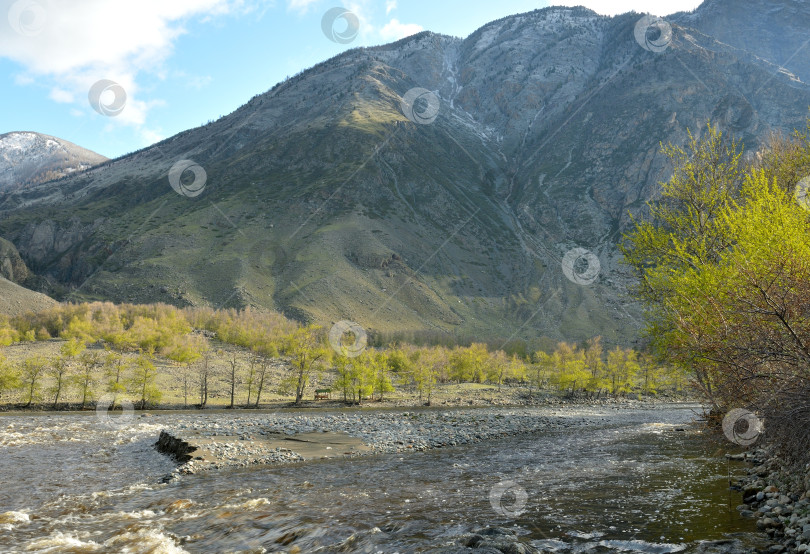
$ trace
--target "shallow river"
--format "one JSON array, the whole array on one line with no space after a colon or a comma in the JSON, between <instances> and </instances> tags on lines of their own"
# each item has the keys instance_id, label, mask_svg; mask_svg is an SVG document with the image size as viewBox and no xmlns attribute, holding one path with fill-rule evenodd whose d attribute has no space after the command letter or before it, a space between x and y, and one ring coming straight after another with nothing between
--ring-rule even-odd
<instances>
[{"instance_id":1,"label":"shallow river","mask_svg":"<svg viewBox=\"0 0 810 554\"><path fill-rule=\"evenodd\" d=\"M102 427L92 415L0 415L0 552L425 552L456 543L459 535L485 525L512 527L538 548L563 552L631 551L657 553L696 551L703 541L733 537L749 548L759 543L753 522L737 515L740 494L728 490L729 464L723 456L726 445L702 436L689 422L696 417L696 408L682 406L652 410L601 408L569 413L591 416L591 423L468 446L410 453L223 471L185 476L175 483L160 483L174 464L152 448L161 428L178 416L167 413L139 419L121 430ZM226 413L201 416L211 418L234 417ZM740 473L745 468L732 462L731 471Z\"/></svg>"}]
</instances>

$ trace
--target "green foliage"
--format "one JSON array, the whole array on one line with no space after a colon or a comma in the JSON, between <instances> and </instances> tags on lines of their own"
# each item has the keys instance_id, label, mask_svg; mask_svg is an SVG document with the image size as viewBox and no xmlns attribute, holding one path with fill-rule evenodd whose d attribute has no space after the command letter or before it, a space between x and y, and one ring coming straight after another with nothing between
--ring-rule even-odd
<instances>
[{"instance_id":1,"label":"green foliage","mask_svg":"<svg viewBox=\"0 0 810 554\"><path fill-rule=\"evenodd\" d=\"M425 348L415 351L410 355L413 362L413 381L419 393L420 400L426 399L428 406L431 401L431 396L440 375L444 374L449 363L449 357L447 349L439 346L429 348Z\"/></svg>"},{"instance_id":2,"label":"green foliage","mask_svg":"<svg viewBox=\"0 0 810 554\"><path fill-rule=\"evenodd\" d=\"M259 406L263 392L269 387L270 367L290 367L279 384L279 392L292 395L299 404L315 376L320 379L334 358L334 388L343 390L345 400L356 403L373 396L381 401L400 387L408 388L429 404L438 384L458 383L527 384L531 388L553 387L568 393L637 390L653 393L663 387L679 386L654 364L643 372L644 384L630 378L623 386L611 387L599 337L589 340L583 349L562 342L553 353L536 352L529 361L518 355L525 350L525 343L512 343L511 354L496 346L472 342L467 346L418 346L403 344L388 348L369 348L358 358L336 355L326 343L324 331L316 326L300 327L278 314L247 310L178 309L167 305L117 305L99 302L86 304L63 304L40 313L0 319L0 342L12 344L26 338L59 341L60 358L46 361L29 360L21 364L0 365L0 392L16 390L29 404L40 399L42 388L54 404L76 399L85 406L95 398L98 391L112 393L114 406L129 393L143 406L157 403L162 394L160 388L168 376L153 357L158 353L165 364L179 366L171 374L180 374L184 404L188 405L189 388L199 387L200 407L206 407L210 389L219 394L226 385L235 406L238 395L247 393L246 405ZM216 355L230 343L229 371L221 371L222 361ZM237 353L241 351L247 355L246 362Z\"/></svg>"},{"instance_id":3,"label":"green foliage","mask_svg":"<svg viewBox=\"0 0 810 554\"><path fill-rule=\"evenodd\" d=\"M648 331L660 353L669 352L670 361L683 365L694 365L691 354L673 355L672 347L680 340L677 336L676 312L663 308L673 302L679 303L686 300L676 280L685 275L701 275L703 270L714 265L736 240L733 230L727 225L726 216L736 205L742 189L743 171L740 146L709 124L702 140L689 134L690 139L686 149L669 145L663 149L675 168L669 182L663 183L659 200L649 203L650 217L646 220L638 221L621 246L626 261L634 270L640 282L635 294L647 304ZM711 363L695 366L696 379L707 395L712 396L714 368Z\"/></svg>"},{"instance_id":4,"label":"green foliage","mask_svg":"<svg viewBox=\"0 0 810 554\"><path fill-rule=\"evenodd\" d=\"M621 394L625 394L631 391L640 368L637 359L637 353L630 349L625 349L618 346L608 352L606 368L607 372L607 378L610 384L611 391L614 395Z\"/></svg>"},{"instance_id":5,"label":"green foliage","mask_svg":"<svg viewBox=\"0 0 810 554\"><path fill-rule=\"evenodd\" d=\"M30 407L33 402L38 399L39 393L39 386L42 378L48 366L47 360L40 356L34 356L28 358L22 363L21 372L22 385L24 389L26 406Z\"/></svg>"},{"instance_id":6,"label":"green foliage","mask_svg":"<svg viewBox=\"0 0 810 554\"><path fill-rule=\"evenodd\" d=\"M18 366L10 362L0 353L0 398L4 398L5 394L22 386L22 375Z\"/></svg>"},{"instance_id":7,"label":"green foliage","mask_svg":"<svg viewBox=\"0 0 810 554\"><path fill-rule=\"evenodd\" d=\"M160 400L162 393L156 382L157 374L157 370L152 360L152 355L148 352L141 352L137 357L133 366L131 380L133 390L136 391L140 398L139 404L141 409L145 409L149 405L157 404Z\"/></svg>"},{"instance_id":8,"label":"green foliage","mask_svg":"<svg viewBox=\"0 0 810 554\"><path fill-rule=\"evenodd\" d=\"M295 404L300 404L310 380L314 373L323 369L325 364L328 363L332 351L326 344L326 338L320 326L312 325L295 330L282 340L282 353L289 358L292 369L289 374L281 383L280 391L287 392L295 392Z\"/></svg>"},{"instance_id":9,"label":"green foliage","mask_svg":"<svg viewBox=\"0 0 810 554\"><path fill-rule=\"evenodd\" d=\"M563 342L558 344L557 350L553 354L553 362L556 370L552 377L552 382L556 385L559 390L567 390L572 393L579 389L584 388L589 379L590 375L586 368L585 354L574 345Z\"/></svg>"},{"instance_id":10,"label":"green foliage","mask_svg":"<svg viewBox=\"0 0 810 554\"><path fill-rule=\"evenodd\" d=\"M391 379L391 367L390 362L391 358L389 354L382 352L377 352L370 355L370 371L372 375L372 379L373 393L379 394L379 399L382 400L385 393L393 392L394 388ZM402 360L397 360L398 363Z\"/></svg>"},{"instance_id":11,"label":"green foliage","mask_svg":"<svg viewBox=\"0 0 810 554\"><path fill-rule=\"evenodd\" d=\"M79 391L81 396L81 407L84 408L94 395L98 379L96 373L96 369L104 365L104 356L97 350L88 350L81 353L79 357L79 365L77 373L73 378L76 387Z\"/></svg>"},{"instance_id":12,"label":"green foliage","mask_svg":"<svg viewBox=\"0 0 810 554\"><path fill-rule=\"evenodd\" d=\"M342 389L345 401L353 403L362 403L363 399L371 395L374 391L377 369L375 355L367 350L358 356L351 358L341 355L335 356L335 364L338 374L335 385Z\"/></svg>"},{"instance_id":13,"label":"green foliage","mask_svg":"<svg viewBox=\"0 0 810 554\"><path fill-rule=\"evenodd\" d=\"M70 338L69 340L61 344L60 350L63 356L70 358L76 358L84 351L86 347L86 343L82 340L78 338Z\"/></svg>"},{"instance_id":14,"label":"green foliage","mask_svg":"<svg viewBox=\"0 0 810 554\"><path fill-rule=\"evenodd\" d=\"M49 392L54 396L53 407L56 408L60 397L66 384L70 381L70 373L72 369L71 360L68 356L62 355L50 361L50 366L52 378L52 383Z\"/></svg>"},{"instance_id":15,"label":"green foliage","mask_svg":"<svg viewBox=\"0 0 810 554\"><path fill-rule=\"evenodd\" d=\"M626 260L640 278L639 296L647 303L650 333L659 354L677 368L670 374L676 384L681 371L689 371L695 383L718 408L756 405L773 414L768 425L777 429L782 412L793 405L791 415L781 418L795 425L795 415L805 406L810 380L810 306L806 300L810 292L810 212L805 199L797 199L795 188L800 179L810 176L810 142L805 134L796 133L791 141L777 136L750 167L741 167L735 144L721 141L719 132L714 131L689 145L689 151L673 158L677 169L658 200L650 205L652 218L638 223L626 238L624 250ZM668 377L650 373L641 363L648 391Z\"/></svg>"},{"instance_id":16,"label":"green foliage","mask_svg":"<svg viewBox=\"0 0 810 554\"><path fill-rule=\"evenodd\" d=\"M107 350L103 361L104 375L106 390L114 396L110 408L115 409L118 397L127 391L126 384L128 379L127 374L130 364L128 360L118 352Z\"/></svg>"},{"instance_id":17,"label":"green foliage","mask_svg":"<svg viewBox=\"0 0 810 554\"><path fill-rule=\"evenodd\" d=\"M466 381L470 381L479 383L483 382L486 376L486 368L488 360L488 354L486 346L481 343L474 343L468 347L456 347L450 355L449 368L450 374L450 378L460 383Z\"/></svg>"}]
</instances>

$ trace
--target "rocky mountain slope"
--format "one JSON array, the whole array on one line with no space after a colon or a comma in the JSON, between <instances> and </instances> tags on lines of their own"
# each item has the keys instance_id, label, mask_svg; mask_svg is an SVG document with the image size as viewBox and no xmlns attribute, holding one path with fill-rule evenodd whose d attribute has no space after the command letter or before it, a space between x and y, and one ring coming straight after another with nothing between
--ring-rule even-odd
<instances>
[{"instance_id":1,"label":"rocky mountain slope","mask_svg":"<svg viewBox=\"0 0 810 554\"><path fill-rule=\"evenodd\" d=\"M637 308L627 297L628 278L615 248L632 212L641 210L670 170L660 152L660 143L683 143L688 129L701 134L708 118L755 150L769 131L804 128L810 98L803 61L790 66L780 55L802 48L807 2L780 2L791 9L775 10L773 2L746 0L747 11L732 0L709 0L692 14L677 14L658 24L633 13L608 19L583 8L550 8L493 21L463 40L425 32L386 46L351 50L274 87L226 117L117 160L58 181L0 194L0 234L13 241L32 270L67 288L66 298L273 307L299 319L326 323L348 318L373 331L428 332L493 338L538 337L581 339L600 333L609 344L630 342L641 324ZM726 29L746 29L746 36L732 42ZM749 28L761 20L767 28L756 34Z\"/></svg>"},{"instance_id":2,"label":"rocky mountain slope","mask_svg":"<svg viewBox=\"0 0 810 554\"><path fill-rule=\"evenodd\" d=\"M12 191L66 176L76 172L82 171L108 160L108 158L80 147L68 141L47 135L30 132L14 132L0 135L0 192Z\"/></svg>"},{"instance_id":3,"label":"rocky mountain slope","mask_svg":"<svg viewBox=\"0 0 810 554\"><path fill-rule=\"evenodd\" d=\"M36 312L44 310L57 304L57 302L46 295L25 288L10 281L3 277L0 277L0 314L10 316L15 316L30 312Z\"/></svg>"}]
</instances>

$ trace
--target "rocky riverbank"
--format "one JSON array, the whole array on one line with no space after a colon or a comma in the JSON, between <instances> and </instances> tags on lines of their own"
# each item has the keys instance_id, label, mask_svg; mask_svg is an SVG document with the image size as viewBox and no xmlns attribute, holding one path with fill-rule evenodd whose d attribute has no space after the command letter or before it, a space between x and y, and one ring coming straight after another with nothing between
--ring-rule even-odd
<instances>
[{"instance_id":1,"label":"rocky riverbank","mask_svg":"<svg viewBox=\"0 0 810 554\"><path fill-rule=\"evenodd\" d=\"M757 527L768 535L776 543L768 551L776 554L784 552L791 553L801 553L810 551L810 464L801 471L787 467L769 448L760 448L747 453L730 456L732 459L743 460L752 464L747 476L740 481L739 486L743 493L743 503L738 508L742 514L757 519Z\"/></svg>"},{"instance_id":2,"label":"rocky riverbank","mask_svg":"<svg viewBox=\"0 0 810 554\"><path fill-rule=\"evenodd\" d=\"M600 420L599 414L580 407L566 408L494 408L404 411L373 411L342 413L313 413L305 414L285 413L249 414L226 418L184 416L162 431L155 448L176 458L180 464L170 478L205 470L264 464L287 463L313 459L356 456L375 453L408 452L468 444L499 437L581 426Z\"/></svg>"}]
</instances>

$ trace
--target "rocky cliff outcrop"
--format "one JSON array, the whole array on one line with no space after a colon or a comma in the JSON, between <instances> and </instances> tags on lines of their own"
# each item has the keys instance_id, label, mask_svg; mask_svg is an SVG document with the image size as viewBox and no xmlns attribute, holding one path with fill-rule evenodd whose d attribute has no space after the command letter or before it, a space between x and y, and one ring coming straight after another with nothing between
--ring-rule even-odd
<instances>
[{"instance_id":1,"label":"rocky cliff outcrop","mask_svg":"<svg viewBox=\"0 0 810 554\"><path fill-rule=\"evenodd\" d=\"M24 283L31 277L31 273L25 263L20 256L15 246L10 242L0 237L0 275L6 279L15 283Z\"/></svg>"}]
</instances>

